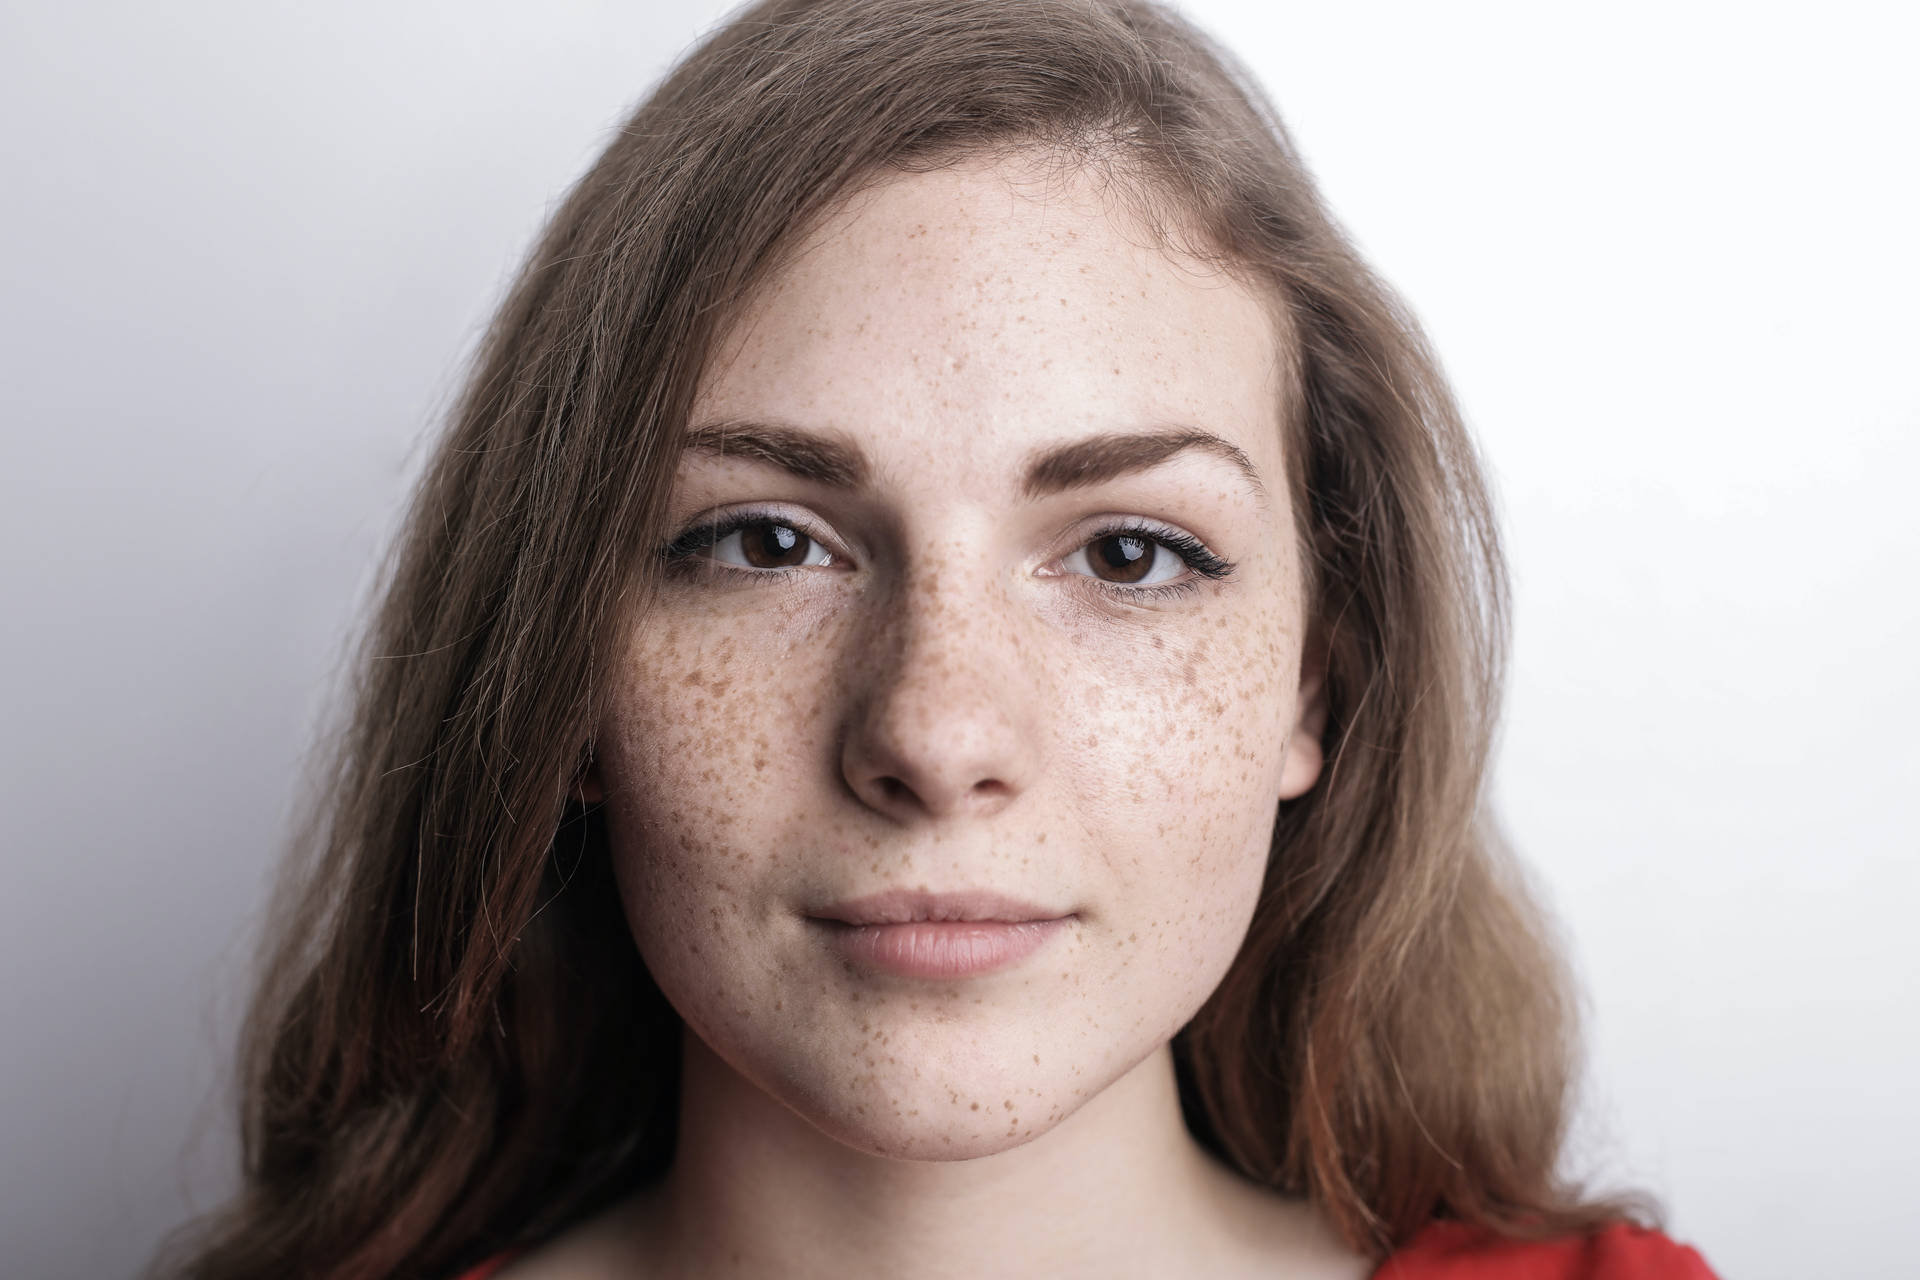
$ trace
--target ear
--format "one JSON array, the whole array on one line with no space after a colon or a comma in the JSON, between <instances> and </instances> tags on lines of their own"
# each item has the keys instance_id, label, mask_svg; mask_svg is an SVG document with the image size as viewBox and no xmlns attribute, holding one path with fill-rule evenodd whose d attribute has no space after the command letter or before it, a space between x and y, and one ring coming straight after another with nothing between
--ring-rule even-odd
<instances>
[{"instance_id":1,"label":"ear","mask_svg":"<svg viewBox=\"0 0 1920 1280\"><path fill-rule=\"evenodd\" d=\"M1326 678L1328 663L1327 648L1315 626L1310 632L1301 655L1299 687L1296 700L1296 718L1288 737L1283 761L1280 794L1282 800L1294 799L1308 791L1321 775L1325 758L1324 736L1327 723Z\"/></svg>"}]
</instances>

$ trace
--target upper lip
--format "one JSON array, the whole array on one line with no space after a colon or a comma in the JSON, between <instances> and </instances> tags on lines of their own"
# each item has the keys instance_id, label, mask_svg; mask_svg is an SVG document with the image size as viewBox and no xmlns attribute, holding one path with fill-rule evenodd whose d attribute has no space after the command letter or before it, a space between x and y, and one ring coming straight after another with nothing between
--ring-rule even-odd
<instances>
[{"instance_id":1,"label":"upper lip","mask_svg":"<svg viewBox=\"0 0 1920 1280\"><path fill-rule=\"evenodd\" d=\"M809 911L810 917L837 921L850 925L865 925L922 922L1023 922L1053 920L1068 914L985 889L942 893L906 890L890 890L836 903Z\"/></svg>"}]
</instances>

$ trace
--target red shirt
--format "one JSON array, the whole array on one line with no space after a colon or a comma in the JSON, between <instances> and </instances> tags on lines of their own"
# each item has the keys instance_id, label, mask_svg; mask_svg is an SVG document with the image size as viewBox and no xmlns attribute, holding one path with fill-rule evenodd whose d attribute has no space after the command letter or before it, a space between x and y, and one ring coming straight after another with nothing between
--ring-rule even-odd
<instances>
[{"instance_id":1,"label":"red shirt","mask_svg":"<svg viewBox=\"0 0 1920 1280\"><path fill-rule=\"evenodd\" d=\"M1660 1233L1617 1222L1591 1235L1536 1242L1502 1240L1463 1223L1433 1222L1377 1268L1372 1280L1718 1280L1698 1252ZM466 1273L458 1280L486 1280L511 1257L503 1254Z\"/></svg>"},{"instance_id":2,"label":"red shirt","mask_svg":"<svg viewBox=\"0 0 1920 1280\"><path fill-rule=\"evenodd\" d=\"M1437 1221L1428 1225L1374 1272L1374 1280L1718 1280L1698 1252L1657 1232L1618 1222L1589 1235L1533 1242L1504 1240L1462 1223Z\"/></svg>"}]
</instances>

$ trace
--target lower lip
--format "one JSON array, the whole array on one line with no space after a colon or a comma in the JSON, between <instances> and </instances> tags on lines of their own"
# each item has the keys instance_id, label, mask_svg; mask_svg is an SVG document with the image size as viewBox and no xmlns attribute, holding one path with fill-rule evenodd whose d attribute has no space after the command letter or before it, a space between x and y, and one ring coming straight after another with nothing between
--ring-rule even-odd
<instances>
[{"instance_id":1,"label":"lower lip","mask_svg":"<svg viewBox=\"0 0 1920 1280\"><path fill-rule=\"evenodd\" d=\"M1019 922L921 922L875 925L850 925L835 921L816 921L828 930L830 942L847 959L857 966L918 979L953 979L987 973L1013 965L1037 951L1065 927L1071 916L1048 920Z\"/></svg>"}]
</instances>

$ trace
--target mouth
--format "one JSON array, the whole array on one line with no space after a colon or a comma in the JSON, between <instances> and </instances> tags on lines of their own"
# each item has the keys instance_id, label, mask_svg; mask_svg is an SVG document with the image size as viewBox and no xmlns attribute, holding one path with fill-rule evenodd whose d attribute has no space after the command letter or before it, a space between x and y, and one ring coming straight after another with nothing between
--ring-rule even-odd
<instances>
[{"instance_id":1,"label":"mouth","mask_svg":"<svg viewBox=\"0 0 1920 1280\"><path fill-rule=\"evenodd\" d=\"M892 890L835 903L806 912L809 918L851 926L872 926L934 923L1021 924L1061 920L1074 914L1070 911L1056 910L988 890L967 890L945 893L910 890Z\"/></svg>"},{"instance_id":2,"label":"mouth","mask_svg":"<svg viewBox=\"0 0 1920 1280\"><path fill-rule=\"evenodd\" d=\"M824 940L852 969L916 980L952 981L1005 969L1032 955L1069 928L1076 915L989 891L971 890L939 894L917 891L891 891L836 903L807 913L811 922L824 936Z\"/></svg>"}]
</instances>

